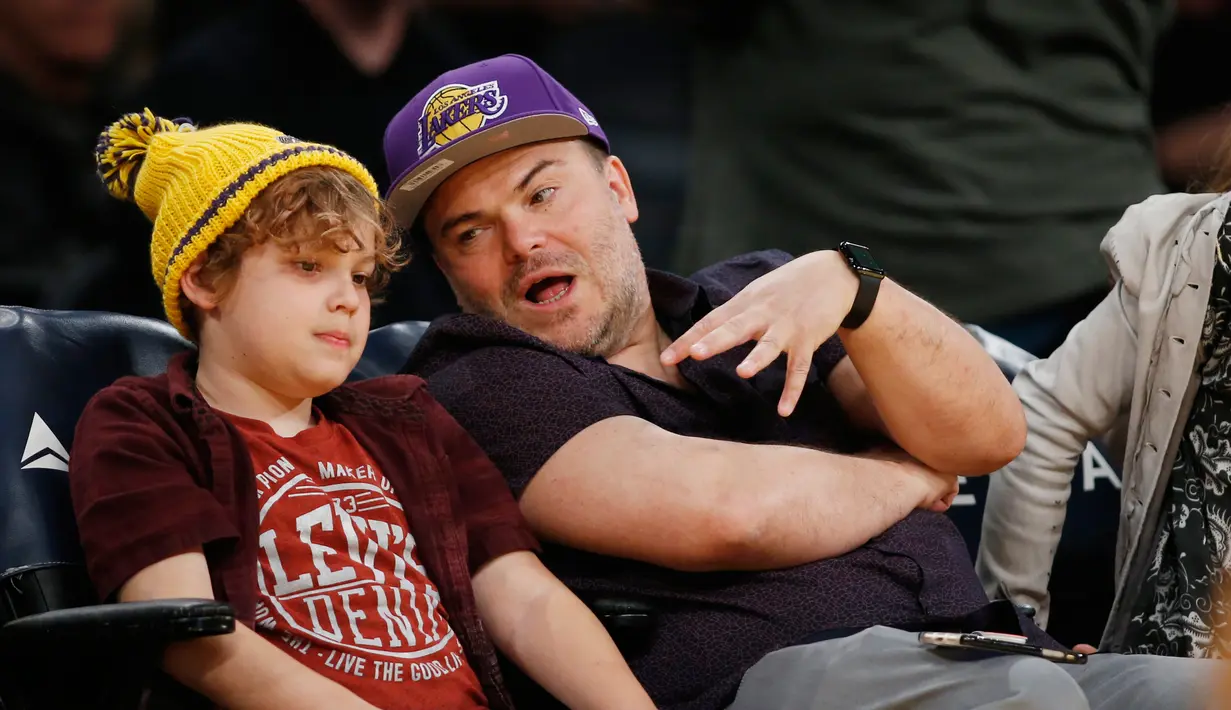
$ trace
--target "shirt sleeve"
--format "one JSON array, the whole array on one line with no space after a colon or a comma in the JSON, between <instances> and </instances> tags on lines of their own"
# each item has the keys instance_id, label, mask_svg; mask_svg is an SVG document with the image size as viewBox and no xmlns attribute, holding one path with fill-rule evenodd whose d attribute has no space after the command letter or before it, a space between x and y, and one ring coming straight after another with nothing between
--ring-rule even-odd
<instances>
[{"instance_id":1,"label":"shirt sleeve","mask_svg":"<svg viewBox=\"0 0 1231 710\"><path fill-rule=\"evenodd\" d=\"M136 573L157 562L222 539L238 538L237 528L213 494L197 484L177 426L169 413L161 412L147 393L112 386L96 395L86 407L77 425L69 465L70 491L87 568L101 598L108 599Z\"/></svg>"},{"instance_id":2,"label":"shirt sleeve","mask_svg":"<svg viewBox=\"0 0 1231 710\"><path fill-rule=\"evenodd\" d=\"M427 414L432 432L440 438L458 489L460 513L467 531L470 572L474 574L489 561L506 554L524 550L539 551L539 546L523 517L501 473L474 440L450 414L426 392L421 390L420 405Z\"/></svg>"},{"instance_id":3,"label":"shirt sleeve","mask_svg":"<svg viewBox=\"0 0 1231 710\"><path fill-rule=\"evenodd\" d=\"M609 390L610 383L588 379L562 355L526 347L494 346L470 352L428 378L428 387L432 394L469 433L495 464L507 481L515 496L519 497L532 479L552 455L577 434L597 422L616 416L637 414L617 393Z\"/></svg>"}]
</instances>

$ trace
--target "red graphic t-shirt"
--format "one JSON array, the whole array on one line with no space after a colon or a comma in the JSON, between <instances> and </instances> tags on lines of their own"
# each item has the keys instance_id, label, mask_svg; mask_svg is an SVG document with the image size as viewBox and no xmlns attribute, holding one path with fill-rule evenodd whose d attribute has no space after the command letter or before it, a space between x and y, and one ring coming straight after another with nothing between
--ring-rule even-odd
<instances>
[{"instance_id":1,"label":"red graphic t-shirt","mask_svg":"<svg viewBox=\"0 0 1231 710\"><path fill-rule=\"evenodd\" d=\"M383 710L457 710L487 707L481 687L449 623L438 592L419 561L403 509L390 484L346 428L317 414L319 424L291 438L282 438L262 422L230 416L243 435L253 458L259 509L259 598L256 615L257 631L311 669L334 680Z\"/></svg>"}]
</instances>

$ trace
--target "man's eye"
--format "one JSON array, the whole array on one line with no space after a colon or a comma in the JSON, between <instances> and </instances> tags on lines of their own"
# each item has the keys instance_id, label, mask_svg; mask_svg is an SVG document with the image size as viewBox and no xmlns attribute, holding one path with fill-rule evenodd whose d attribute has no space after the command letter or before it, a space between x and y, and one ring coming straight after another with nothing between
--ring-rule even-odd
<instances>
[{"instance_id":1,"label":"man's eye","mask_svg":"<svg viewBox=\"0 0 1231 710\"><path fill-rule=\"evenodd\" d=\"M539 204L546 201L548 199L554 194L556 188L552 187L546 187L534 193L531 198L531 204Z\"/></svg>"},{"instance_id":2,"label":"man's eye","mask_svg":"<svg viewBox=\"0 0 1231 710\"><path fill-rule=\"evenodd\" d=\"M459 243L465 244L474 240L479 235L479 231L476 227L475 229L471 229L461 232L458 236Z\"/></svg>"}]
</instances>

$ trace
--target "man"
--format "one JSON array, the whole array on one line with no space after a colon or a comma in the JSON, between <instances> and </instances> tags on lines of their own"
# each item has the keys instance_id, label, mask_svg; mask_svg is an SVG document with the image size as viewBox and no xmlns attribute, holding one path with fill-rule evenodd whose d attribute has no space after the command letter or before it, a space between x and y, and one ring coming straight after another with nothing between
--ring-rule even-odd
<instances>
[{"instance_id":1,"label":"man","mask_svg":"<svg viewBox=\"0 0 1231 710\"><path fill-rule=\"evenodd\" d=\"M1024 444L1022 409L997 367L959 325L883 276L865 250L852 245L791 258L777 251L745 255L684 278L643 268L631 230L638 209L628 176L590 111L529 59L507 55L448 72L417 94L385 132L391 206L419 251L439 264L466 313L435 322L407 365L478 441L506 476L532 529L544 541L547 566L579 594L635 595L659 609L659 625L647 649L628 661L661 708L798 708L979 707L1004 701L1019 707L1180 707L1206 684L1207 667L1179 660L1096 656L1086 665L1063 666L1019 654L962 659L923 647L910 629L1009 630L1055 646L1041 631L983 594L960 536L943 513L956 491L956 476L988 474L1015 457Z\"/></svg>"}]
</instances>

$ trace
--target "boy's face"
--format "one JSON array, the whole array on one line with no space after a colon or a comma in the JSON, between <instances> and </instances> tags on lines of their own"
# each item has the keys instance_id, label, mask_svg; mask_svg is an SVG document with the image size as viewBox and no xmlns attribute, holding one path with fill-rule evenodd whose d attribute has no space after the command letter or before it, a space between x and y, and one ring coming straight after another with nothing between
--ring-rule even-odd
<instances>
[{"instance_id":1,"label":"boy's face","mask_svg":"<svg viewBox=\"0 0 1231 710\"><path fill-rule=\"evenodd\" d=\"M344 383L363 352L370 325L370 297L365 284L374 271L374 232L369 228L357 235L363 246L343 253L330 245L317 250L287 248L269 242L249 249L242 257L238 271L227 294L203 314L200 335L203 356L208 353L227 360L221 364L274 395L294 400L317 397Z\"/></svg>"}]
</instances>

